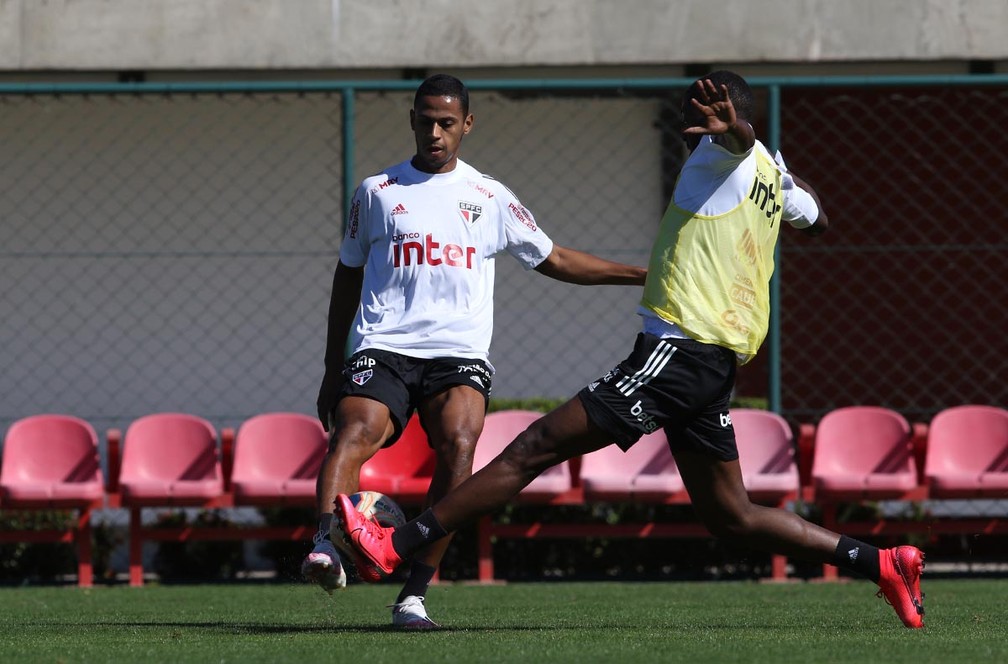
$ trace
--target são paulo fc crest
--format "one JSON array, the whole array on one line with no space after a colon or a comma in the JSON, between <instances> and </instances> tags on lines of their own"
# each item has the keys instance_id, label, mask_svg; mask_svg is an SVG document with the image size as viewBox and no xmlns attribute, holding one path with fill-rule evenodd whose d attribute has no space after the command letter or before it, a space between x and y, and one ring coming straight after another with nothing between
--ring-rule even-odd
<instances>
[{"instance_id":1,"label":"s\u00e3o paulo fc crest","mask_svg":"<svg viewBox=\"0 0 1008 664\"><path fill-rule=\"evenodd\" d=\"M482 215L482 206L472 203L463 201L459 201L459 212L465 222L470 225L474 224Z\"/></svg>"},{"instance_id":2,"label":"s\u00e3o paulo fc crest","mask_svg":"<svg viewBox=\"0 0 1008 664\"><path fill-rule=\"evenodd\" d=\"M373 375L373 369L368 369L363 371L356 373L352 375L351 380L356 384L360 386L364 385Z\"/></svg>"}]
</instances>

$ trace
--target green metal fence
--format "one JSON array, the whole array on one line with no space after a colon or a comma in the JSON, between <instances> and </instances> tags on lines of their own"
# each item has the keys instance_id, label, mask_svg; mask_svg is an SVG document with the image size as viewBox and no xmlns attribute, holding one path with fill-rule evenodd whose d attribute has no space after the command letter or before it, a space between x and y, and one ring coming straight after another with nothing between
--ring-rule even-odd
<instances>
[{"instance_id":1,"label":"green metal fence","mask_svg":"<svg viewBox=\"0 0 1008 664\"><path fill-rule=\"evenodd\" d=\"M25 84L0 86L0 349L0 422L39 412L71 412L102 426L122 426L149 412L183 409L228 427L262 411L312 411L321 369L327 302L347 201L359 179L413 154L407 115L416 81L131 84ZM1008 285L1004 172L1008 172L1008 76L896 78L753 78L759 101L757 134L818 189L834 223L831 232L814 242L795 233L782 233L772 330L759 359L739 372L739 396L765 397L773 408L801 421L813 421L831 408L856 402L886 405L922 420L944 407L964 403L1008 403ZM643 264L684 155L677 110L688 79L469 81L476 127L463 146L463 159L510 186L556 242L615 259ZM575 288L523 271L505 255L498 262L494 395L503 398L568 396L626 355L639 325L634 288Z\"/></svg>"}]
</instances>

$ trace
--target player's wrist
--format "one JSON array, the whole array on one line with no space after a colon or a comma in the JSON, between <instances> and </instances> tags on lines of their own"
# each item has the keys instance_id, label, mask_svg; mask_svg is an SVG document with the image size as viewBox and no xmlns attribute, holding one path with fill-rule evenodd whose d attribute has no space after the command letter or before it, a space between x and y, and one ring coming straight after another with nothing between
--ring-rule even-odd
<instances>
[{"instance_id":1,"label":"player's wrist","mask_svg":"<svg viewBox=\"0 0 1008 664\"><path fill-rule=\"evenodd\" d=\"M730 124L729 123L728 131L741 138L743 138L751 132L753 132L751 125L744 119L738 118Z\"/></svg>"}]
</instances>

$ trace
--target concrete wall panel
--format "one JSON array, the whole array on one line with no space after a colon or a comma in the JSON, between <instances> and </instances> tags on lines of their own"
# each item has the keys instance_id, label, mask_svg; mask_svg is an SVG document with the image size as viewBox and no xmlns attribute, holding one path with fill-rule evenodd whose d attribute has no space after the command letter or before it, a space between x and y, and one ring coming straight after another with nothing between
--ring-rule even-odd
<instances>
[{"instance_id":1,"label":"concrete wall panel","mask_svg":"<svg viewBox=\"0 0 1008 664\"><path fill-rule=\"evenodd\" d=\"M464 2L460 0L148 0L142 3L125 0L0 0L0 68L15 70L326 69L619 65L706 62L825 62L981 59L1008 60L1008 4L1001 0L760 0L552 0L497 0L493 2Z\"/></svg>"}]
</instances>

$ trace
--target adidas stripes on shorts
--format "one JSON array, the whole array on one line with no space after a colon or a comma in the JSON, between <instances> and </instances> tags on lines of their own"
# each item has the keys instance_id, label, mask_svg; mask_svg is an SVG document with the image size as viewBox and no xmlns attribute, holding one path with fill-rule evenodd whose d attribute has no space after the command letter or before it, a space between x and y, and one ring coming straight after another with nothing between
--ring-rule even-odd
<instances>
[{"instance_id":1,"label":"adidas stripes on shorts","mask_svg":"<svg viewBox=\"0 0 1008 664\"><path fill-rule=\"evenodd\" d=\"M370 398L385 404L389 409L395 432L385 444L386 448L398 439L419 403L425 399L457 385L466 385L480 392L487 406L491 389L492 369L486 362L477 359L457 358L420 359L376 349L366 349L356 353L347 360L343 372L344 381L341 396L360 396Z\"/></svg>"},{"instance_id":2,"label":"adidas stripes on shorts","mask_svg":"<svg viewBox=\"0 0 1008 664\"><path fill-rule=\"evenodd\" d=\"M627 450L642 436L664 428L673 452L684 449L705 453L724 461L738 459L738 453L729 414L729 406L735 377L737 361L734 352L724 347L676 338L664 339L643 332L637 337L633 352L612 370L577 393L591 421L609 434L622 449Z\"/></svg>"}]
</instances>

